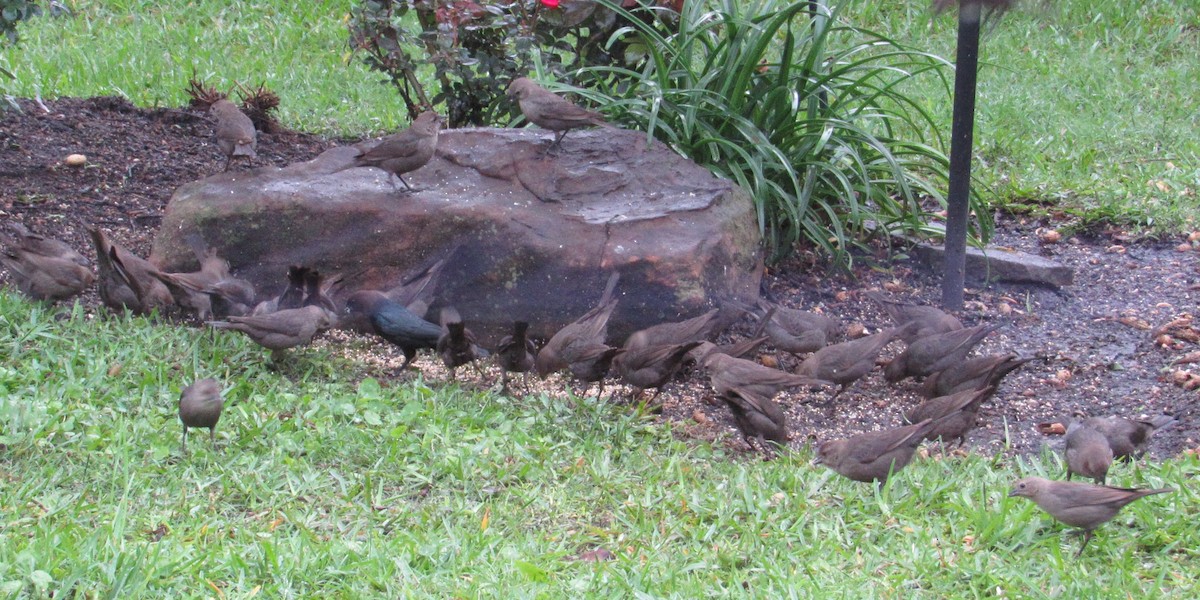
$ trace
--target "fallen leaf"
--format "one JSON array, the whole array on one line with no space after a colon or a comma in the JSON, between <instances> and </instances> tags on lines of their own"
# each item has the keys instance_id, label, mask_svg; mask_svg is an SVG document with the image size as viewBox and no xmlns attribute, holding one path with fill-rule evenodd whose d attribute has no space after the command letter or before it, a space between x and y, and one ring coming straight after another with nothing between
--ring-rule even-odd
<instances>
[{"instance_id":1,"label":"fallen leaf","mask_svg":"<svg viewBox=\"0 0 1200 600\"><path fill-rule=\"evenodd\" d=\"M1059 422L1046 422L1037 424L1038 432L1044 435L1063 435L1067 432L1065 426Z\"/></svg>"}]
</instances>

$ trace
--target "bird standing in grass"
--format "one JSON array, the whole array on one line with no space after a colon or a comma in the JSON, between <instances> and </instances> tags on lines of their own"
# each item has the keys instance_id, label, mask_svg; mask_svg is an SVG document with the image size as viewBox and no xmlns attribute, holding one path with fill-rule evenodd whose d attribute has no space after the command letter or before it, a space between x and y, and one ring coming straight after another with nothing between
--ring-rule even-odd
<instances>
[{"instance_id":1,"label":"bird standing in grass","mask_svg":"<svg viewBox=\"0 0 1200 600\"><path fill-rule=\"evenodd\" d=\"M865 482L877 481L881 486L892 475L909 464L917 448L933 426L933 421L928 419L913 425L881 431L859 434L846 439L825 441L818 446L815 464L821 464L854 481Z\"/></svg>"},{"instance_id":2,"label":"bird standing in grass","mask_svg":"<svg viewBox=\"0 0 1200 600\"><path fill-rule=\"evenodd\" d=\"M238 331L244 333L256 343L272 351L272 360L277 362L281 359L283 350L309 344L317 333L329 329L335 322L335 316L323 307L311 305L300 308L281 310L268 314L239 317L230 317L225 321L211 321L207 323L210 327Z\"/></svg>"},{"instance_id":3,"label":"bird standing in grass","mask_svg":"<svg viewBox=\"0 0 1200 600\"><path fill-rule=\"evenodd\" d=\"M221 395L221 387L218 381L212 378L204 378L196 381L182 390L178 405L178 414L183 427L181 450L186 453L186 439L189 428L208 428L210 433L210 439L215 449L215 428L220 418L223 407L223 399Z\"/></svg>"},{"instance_id":4,"label":"bird standing in grass","mask_svg":"<svg viewBox=\"0 0 1200 600\"><path fill-rule=\"evenodd\" d=\"M4 251L0 255L0 263L8 270L10 279L22 293L35 300L47 302L54 302L70 298L81 293L94 281L95 277L85 259L67 244L59 240L31 233L22 224L14 222L9 226L14 235L6 244Z\"/></svg>"},{"instance_id":5,"label":"bird standing in grass","mask_svg":"<svg viewBox=\"0 0 1200 600\"><path fill-rule=\"evenodd\" d=\"M1123 506L1146 496L1171 492L1173 489L1142 489L1120 488L1079 482L1053 481L1038 477L1028 477L1014 483L1008 496L1029 498L1043 510L1059 521L1082 529L1086 536L1075 557L1080 556L1093 535L1094 529L1115 517Z\"/></svg>"}]
</instances>

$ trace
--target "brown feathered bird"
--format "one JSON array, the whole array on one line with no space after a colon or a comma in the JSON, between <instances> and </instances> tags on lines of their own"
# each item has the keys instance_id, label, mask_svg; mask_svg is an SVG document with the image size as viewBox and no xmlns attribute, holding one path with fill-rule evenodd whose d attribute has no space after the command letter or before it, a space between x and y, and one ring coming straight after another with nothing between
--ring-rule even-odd
<instances>
[{"instance_id":1,"label":"brown feathered bird","mask_svg":"<svg viewBox=\"0 0 1200 600\"><path fill-rule=\"evenodd\" d=\"M916 424L887 430L860 434L844 439L825 441L818 446L815 464L822 464L852 480L862 482L878 481L881 485L893 474L897 473L910 462L917 448L933 425L932 420L925 420Z\"/></svg>"},{"instance_id":2,"label":"brown feathered bird","mask_svg":"<svg viewBox=\"0 0 1200 600\"><path fill-rule=\"evenodd\" d=\"M1092 479L1097 483L1102 484L1106 483L1106 476L1113 460L1113 452L1107 440L1102 433L1091 428L1079 421L1074 421L1067 427L1064 452L1067 465L1067 481L1075 474Z\"/></svg>"},{"instance_id":3,"label":"brown feathered bird","mask_svg":"<svg viewBox=\"0 0 1200 600\"><path fill-rule=\"evenodd\" d=\"M222 317L234 314L245 314L254 301L253 286L247 281L236 278L231 274L229 262L220 257L215 248L205 248L202 242L192 239L192 250L200 264L198 272L166 273L156 270L150 273L166 285L177 305L193 313L199 320L207 320L214 316Z\"/></svg>"},{"instance_id":4,"label":"brown feathered bird","mask_svg":"<svg viewBox=\"0 0 1200 600\"><path fill-rule=\"evenodd\" d=\"M256 343L272 351L272 359L278 361L285 349L309 344L317 333L328 329L336 322L336 317L324 308L310 305L301 308L280 310L269 314L240 317L231 317L225 321L211 321L207 323L210 327L238 331L245 334Z\"/></svg>"},{"instance_id":5,"label":"brown feathered bird","mask_svg":"<svg viewBox=\"0 0 1200 600\"><path fill-rule=\"evenodd\" d=\"M970 328L929 335L913 340L904 351L890 361L884 369L885 380L895 382L911 376L924 376L963 363L970 352L983 338L1004 324L983 324Z\"/></svg>"},{"instance_id":6,"label":"brown feathered bird","mask_svg":"<svg viewBox=\"0 0 1200 600\"><path fill-rule=\"evenodd\" d=\"M980 404L995 393L994 386L978 390L969 389L951 395L934 398L925 401L906 414L906 420L911 423L917 423L928 419L933 421L933 425L924 438L930 440L940 439L946 443L956 440L960 447L964 444L966 435L975 425Z\"/></svg>"},{"instance_id":7,"label":"brown feathered bird","mask_svg":"<svg viewBox=\"0 0 1200 600\"><path fill-rule=\"evenodd\" d=\"M868 291L866 295L881 306L893 320L897 328L897 337L908 344L917 339L931 335L947 332L963 328L961 322L955 317L935 307L915 304L888 299L878 292Z\"/></svg>"},{"instance_id":8,"label":"brown feathered bird","mask_svg":"<svg viewBox=\"0 0 1200 600\"><path fill-rule=\"evenodd\" d=\"M97 281L100 298L106 306L115 311L128 310L136 314L147 314L156 309L164 309L175 304L169 289L153 274L159 270L152 264L111 241L104 232L98 229L90 229L96 251L99 276Z\"/></svg>"},{"instance_id":9,"label":"brown feathered bird","mask_svg":"<svg viewBox=\"0 0 1200 600\"><path fill-rule=\"evenodd\" d=\"M719 394L724 394L730 390L741 390L757 397L773 398L777 394L786 389L804 386L815 388L833 386L832 382L815 379L807 375L793 374L763 365L757 362L745 359L735 358L720 352L712 352L702 359L702 364L708 372L712 387Z\"/></svg>"},{"instance_id":10,"label":"brown feathered bird","mask_svg":"<svg viewBox=\"0 0 1200 600\"><path fill-rule=\"evenodd\" d=\"M632 334L627 338L623 347L627 352L655 345L669 345L703 341L708 339L716 333L719 309L713 309L703 314L683 321L663 323L642 329Z\"/></svg>"},{"instance_id":11,"label":"brown feathered bird","mask_svg":"<svg viewBox=\"0 0 1200 600\"><path fill-rule=\"evenodd\" d=\"M962 391L980 389L987 387L998 387L1000 382L1006 375L1034 359L1034 357L1021 358L1012 353L977 357L930 374L922 384L921 393L927 398L931 398L952 395Z\"/></svg>"},{"instance_id":12,"label":"brown feathered bird","mask_svg":"<svg viewBox=\"0 0 1200 600\"><path fill-rule=\"evenodd\" d=\"M714 353L719 353L736 358L743 358L758 348L768 340L768 336L760 336L725 345L717 345L711 342L703 342L698 346L688 353L688 359L697 363L702 363L705 358Z\"/></svg>"},{"instance_id":13,"label":"brown feathered bird","mask_svg":"<svg viewBox=\"0 0 1200 600\"><path fill-rule=\"evenodd\" d=\"M680 343L660 344L637 347L633 349L626 347L622 353L615 357L613 364L623 380L634 388L633 398L637 398L645 389L655 389L655 392L647 402L653 402L682 365L689 351L700 345L700 340Z\"/></svg>"},{"instance_id":14,"label":"brown feathered bird","mask_svg":"<svg viewBox=\"0 0 1200 600\"><path fill-rule=\"evenodd\" d=\"M565 326L552 336L540 350L534 363L539 376L544 378L550 374L567 368L573 363L580 362L581 355L586 348L588 357L594 357L600 352L594 346L603 345L607 336L607 324L619 301L614 295L615 287L619 279L619 272L614 272L609 278L598 305L573 322Z\"/></svg>"},{"instance_id":15,"label":"brown feathered bird","mask_svg":"<svg viewBox=\"0 0 1200 600\"><path fill-rule=\"evenodd\" d=\"M533 341L527 337L529 322L519 320L514 322L512 334L502 338L496 348L496 357L501 368L502 378L502 393L509 393L508 373L521 373L524 380L526 391L528 391L528 372L533 369L537 351Z\"/></svg>"},{"instance_id":16,"label":"brown feathered bird","mask_svg":"<svg viewBox=\"0 0 1200 600\"><path fill-rule=\"evenodd\" d=\"M604 125L605 121L602 115L575 105L542 87L531 79L520 77L512 82L507 91L507 96L516 99L523 115L529 121L544 129L559 132L547 151L559 147L562 140L569 131L573 129Z\"/></svg>"},{"instance_id":17,"label":"brown feathered bird","mask_svg":"<svg viewBox=\"0 0 1200 600\"><path fill-rule=\"evenodd\" d=\"M215 136L218 146L228 159L222 171L227 171L235 157L242 157L253 158L257 156L255 149L257 140L257 133L252 120L241 111L237 106L227 99L222 99L210 105L210 113L216 117L217 121L215 132Z\"/></svg>"},{"instance_id":18,"label":"brown feathered bird","mask_svg":"<svg viewBox=\"0 0 1200 600\"><path fill-rule=\"evenodd\" d=\"M755 449L754 441L757 440L759 450L767 457L775 453L765 444L768 440L784 447L789 437L787 428L786 415L779 405L769 398L757 395L745 390L734 388L721 393L718 397L730 408L737 426L742 433L745 441L751 449Z\"/></svg>"},{"instance_id":19,"label":"brown feathered bird","mask_svg":"<svg viewBox=\"0 0 1200 600\"><path fill-rule=\"evenodd\" d=\"M849 386L869 372L874 368L876 359L882 350L895 337L896 329L888 329L872 335L824 347L809 356L796 369L797 374L836 383L840 387L829 400L832 401Z\"/></svg>"},{"instance_id":20,"label":"brown feathered bird","mask_svg":"<svg viewBox=\"0 0 1200 600\"><path fill-rule=\"evenodd\" d=\"M359 154L348 168L361 167L378 167L389 174L389 183L395 188L392 176L400 180L408 191L414 191L402 175L420 168L428 163L436 152L441 122L441 117L435 112L427 111L419 114L408 129L384 138L380 143Z\"/></svg>"},{"instance_id":21,"label":"brown feathered bird","mask_svg":"<svg viewBox=\"0 0 1200 600\"><path fill-rule=\"evenodd\" d=\"M51 303L68 299L82 292L93 283L95 277L86 259L66 243L56 239L31 233L24 225L15 222L8 225L14 236L7 241L4 251L0 255L0 263L8 270L10 279L21 292L32 299Z\"/></svg>"},{"instance_id":22,"label":"brown feathered bird","mask_svg":"<svg viewBox=\"0 0 1200 600\"><path fill-rule=\"evenodd\" d=\"M1113 452L1114 458L1123 459L1133 458L1142 453L1145 446L1157 430L1177 421L1174 417L1167 415L1159 415L1146 419L1128 419L1116 416L1098 417L1091 417L1084 420L1083 424L1103 434Z\"/></svg>"},{"instance_id":23,"label":"brown feathered bird","mask_svg":"<svg viewBox=\"0 0 1200 600\"><path fill-rule=\"evenodd\" d=\"M1093 535L1094 529L1115 517L1123 506L1146 496L1171 492L1173 489L1137 489L1113 487L1080 482L1052 481L1038 477L1030 477L1014 482L1008 497L1025 497L1032 500L1044 511L1063 523L1083 529L1085 536L1076 557L1080 556Z\"/></svg>"},{"instance_id":24,"label":"brown feathered bird","mask_svg":"<svg viewBox=\"0 0 1200 600\"><path fill-rule=\"evenodd\" d=\"M568 363L567 368L573 379L582 382L584 386L580 393L581 396L586 395L587 390L592 382L598 383L597 399L603 397L604 381L610 370L613 361L624 349L603 344L589 344L584 346L574 348L571 352L572 360Z\"/></svg>"},{"instance_id":25,"label":"brown feathered bird","mask_svg":"<svg viewBox=\"0 0 1200 600\"><path fill-rule=\"evenodd\" d=\"M760 329L765 332L776 349L795 355L815 352L834 340L839 332L839 325L834 319L812 312L773 305L763 300L759 304L767 312Z\"/></svg>"},{"instance_id":26,"label":"brown feathered bird","mask_svg":"<svg viewBox=\"0 0 1200 600\"><path fill-rule=\"evenodd\" d=\"M178 416L183 425L181 448L186 453L186 441L189 428L208 428L211 441L215 449L215 428L221 415L223 407L223 399L221 395L221 387L218 381L212 378L204 378L196 381L182 390L178 405Z\"/></svg>"},{"instance_id":27,"label":"brown feathered bird","mask_svg":"<svg viewBox=\"0 0 1200 600\"><path fill-rule=\"evenodd\" d=\"M442 330L435 349L450 373L451 379L455 378L456 369L461 366L469 364L482 376L476 361L487 356L487 351L477 345L474 334L466 327L458 311L453 307L443 307L440 319Z\"/></svg>"}]
</instances>

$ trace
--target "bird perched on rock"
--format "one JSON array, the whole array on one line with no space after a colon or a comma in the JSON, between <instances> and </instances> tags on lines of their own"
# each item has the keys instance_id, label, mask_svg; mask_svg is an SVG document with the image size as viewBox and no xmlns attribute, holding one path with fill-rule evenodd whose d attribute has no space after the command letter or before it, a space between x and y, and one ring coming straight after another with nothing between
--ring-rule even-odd
<instances>
[{"instance_id":1,"label":"bird perched on rock","mask_svg":"<svg viewBox=\"0 0 1200 600\"><path fill-rule=\"evenodd\" d=\"M531 79L520 77L511 83L506 93L508 97L516 99L522 113L527 120L545 129L558 132L556 138L546 151L557 148L569 130L607 124L602 115L575 105L542 87Z\"/></svg>"},{"instance_id":2,"label":"bird perched on rock","mask_svg":"<svg viewBox=\"0 0 1200 600\"><path fill-rule=\"evenodd\" d=\"M615 287L619 279L619 272L614 272L609 278L598 305L573 322L565 326L552 336L540 350L534 363L539 376L544 378L550 374L567 368L573 363L578 362L585 349L587 356L592 358L603 355L596 347L604 344L607 334L608 321L617 305L618 299L614 297Z\"/></svg>"},{"instance_id":3,"label":"bird perched on rock","mask_svg":"<svg viewBox=\"0 0 1200 600\"><path fill-rule=\"evenodd\" d=\"M154 275L158 270L154 265L109 240L106 234L98 229L90 229L97 255L99 295L104 304L113 310L119 311L127 309L136 314L147 314L156 309L163 309L174 305L174 300L168 288Z\"/></svg>"},{"instance_id":4,"label":"bird perched on rock","mask_svg":"<svg viewBox=\"0 0 1200 600\"><path fill-rule=\"evenodd\" d=\"M1065 456L1067 464L1067 481L1075 474L1093 479L1097 483L1102 484L1106 483L1106 476L1113 459L1113 451L1104 435L1079 421L1074 421L1067 427L1065 442Z\"/></svg>"},{"instance_id":5,"label":"bird perched on rock","mask_svg":"<svg viewBox=\"0 0 1200 600\"><path fill-rule=\"evenodd\" d=\"M470 364L475 368L478 374L483 375L475 361L488 356L487 351L476 344L475 337L471 331L467 329L458 311L452 307L444 307L441 312L441 332L437 342L436 351L449 371L452 379L454 379L456 370L459 366Z\"/></svg>"},{"instance_id":6,"label":"bird perched on rock","mask_svg":"<svg viewBox=\"0 0 1200 600\"><path fill-rule=\"evenodd\" d=\"M210 439L215 449L215 428L221 415L223 407L223 399L221 395L221 387L218 381L212 378L204 378L196 381L183 389L179 399L178 410L179 418L183 425L181 449L186 453L186 439L189 428L208 428L210 433Z\"/></svg>"},{"instance_id":7,"label":"bird perched on rock","mask_svg":"<svg viewBox=\"0 0 1200 600\"><path fill-rule=\"evenodd\" d=\"M952 395L962 391L980 389L987 387L998 387L1000 381L1009 373L1034 359L1034 357L1020 358L1015 354L1009 353L977 357L930 374L922 384L921 393L928 398Z\"/></svg>"},{"instance_id":8,"label":"bird perched on rock","mask_svg":"<svg viewBox=\"0 0 1200 600\"><path fill-rule=\"evenodd\" d=\"M831 318L811 312L774 305L762 299L759 306L768 312L764 317L760 329L765 332L776 349L795 355L815 352L824 347L837 336L839 329L838 323Z\"/></svg>"},{"instance_id":9,"label":"bird perched on rock","mask_svg":"<svg viewBox=\"0 0 1200 600\"><path fill-rule=\"evenodd\" d=\"M1158 415L1144 420L1140 419L1132 420L1116 416L1100 417L1091 417L1084 420L1082 424L1103 434L1113 452L1114 458L1130 459L1141 453L1148 442L1157 430L1175 422L1175 418L1169 415Z\"/></svg>"},{"instance_id":10,"label":"bird perched on rock","mask_svg":"<svg viewBox=\"0 0 1200 600\"><path fill-rule=\"evenodd\" d=\"M10 278L19 290L32 299L51 303L70 298L83 292L96 279L86 259L63 241L31 233L20 223L12 222L9 226L13 234L0 256L0 263L8 270Z\"/></svg>"},{"instance_id":11,"label":"bird perched on rock","mask_svg":"<svg viewBox=\"0 0 1200 600\"><path fill-rule=\"evenodd\" d=\"M715 328L719 324L717 320L719 309L712 309L704 314L678 322L661 323L638 331L632 334L627 338L623 347L627 352L655 345L665 345L682 344L694 341L698 342L708 339L716 333Z\"/></svg>"},{"instance_id":12,"label":"bird perched on rock","mask_svg":"<svg viewBox=\"0 0 1200 600\"><path fill-rule=\"evenodd\" d=\"M1054 518L1069 525L1083 529L1085 536L1076 557L1080 556L1093 535L1094 529L1115 517L1123 506L1146 496L1171 492L1173 489L1141 489L1121 488L1077 482L1053 481L1038 477L1030 477L1014 482L1008 497L1027 497Z\"/></svg>"},{"instance_id":13,"label":"bird perched on rock","mask_svg":"<svg viewBox=\"0 0 1200 600\"><path fill-rule=\"evenodd\" d=\"M414 189L405 181L402 175L420 168L430 161L436 150L441 123L441 118L436 112L427 111L419 114L408 129L384 138L380 143L359 154L348 168L361 167L377 167L388 173L389 182L394 189L395 185L391 177L396 176L410 193Z\"/></svg>"},{"instance_id":14,"label":"bird perched on rock","mask_svg":"<svg viewBox=\"0 0 1200 600\"><path fill-rule=\"evenodd\" d=\"M970 328L953 330L948 332L929 335L913 340L905 350L888 363L884 370L885 379L890 382L895 382L910 376L925 376L963 363L970 352L982 339L1003 325L1002 324L983 324Z\"/></svg>"},{"instance_id":15,"label":"bird perched on rock","mask_svg":"<svg viewBox=\"0 0 1200 600\"><path fill-rule=\"evenodd\" d=\"M837 383L840 387L828 401L832 401L850 385L874 369L876 359L884 347L891 342L896 333L896 329L888 329L872 335L824 347L809 356L796 369L796 374Z\"/></svg>"},{"instance_id":16,"label":"bird perched on rock","mask_svg":"<svg viewBox=\"0 0 1200 600\"><path fill-rule=\"evenodd\" d=\"M309 344L316 333L329 329L335 322L335 316L321 306L307 306L300 308L282 310L267 314L238 317L231 317L225 321L211 321L207 323L210 327L238 331L244 333L256 343L272 351L272 359L277 362L282 356L282 351L286 349Z\"/></svg>"},{"instance_id":17,"label":"bird perched on rock","mask_svg":"<svg viewBox=\"0 0 1200 600\"><path fill-rule=\"evenodd\" d=\"M898 472L910 462L917 448L933 426L933 420L924 420L916 424L882 431L859 434L846 439L825 441L818 446L815 464L822 464L852 480L862 482L878 481L882 486L890 475Z\"/></svg>"},{"instance_id":18,"label":"bird perched on rock","mask_svg":"<svg viewBox=\"0 0 1200 600\"><path fill-rule=\"evenodd\" d=\"M737 426L743 435L743 439L752 450L756 447L752 441L757 440L760 452L767 456L773 454L765 442L769 440L781 446L785 446L789 437L787 429L786 415L779 405L769 398L742 389L731 388L717 396L730 408Z\"/></svg>"},{"instance_id":19,"label":"bird perched on rock","mask_svg":"<svg viewBox=\"0 0 1200 600\"><path fill-rule=\"evenodd\" d=\"M889 315L897 326L897 337L908 344L917 339L930 335L962 329L963 325L957 318L935 307L915 304L887 299L878 292L868 291L866 295L881 306Z\"/></svg>"},{"instance_id":20,"label":"bird perched on rock","mask_svg":"<svg viewBox=\"0 0 1200 600\"><path fill-rule=\"evenodd\" d=\"M234 157L244 157L253 158L257 156L255 149L257 138L257 134L252 120L241 111L237 106L227 99L222 99L217 101L210 106L210 113L216 117L217 121L215 135L218 146L228 158L223 171L228 171Z\"/></svg>"},{"instance_id":21,"label":"bird perched on rock","mask_svg":"<svg viewBox=\"0 0 1200 600\"><path fill-rule=\"evenodd\" d=\"M978 390L969 389L950 395L929 399L922 403L906 414L906 420L911 423L917 423L926 420L933 420L933 425L927 433L925 439L931 440L940 439L944 442L958 441L960 447L964 444L966 435L975 425L980 404L995 393L994 386Z\"/></svg>"},{"instance_id":22,"label":"bird perched on rock","mask_svg":"<svg viewBox=\"0 0 1200 600\"><path fill-rule=\"evenodd\" d=\"M402 371L409 366L419 349L436 349L442 333L442 328L413 314L403 306L387 297L383 292L372 290L360 290L347 298L344 313L348 315L366 315L376 334L401 349L405 359L398 371Z\"/></svg>"},{"instance_id":23,"label":"bird perched on rock","mask_svg":"<svg viewBox=\"0 0 1200 600\"><path fill-rule=\"evenodd\" d=\"M689 351L700 345L701 341L691 341L681 343L657 344L630 349L626 347L622 353L615 357L613 364L624 381L634 388L634 399L645 390L653 388L655 392L647 402L652 403L682 365Z\"/></svg>"},{"instance_id":24,"label":"bird perched on rock","mask_svg":"<svg viewBox=\"0 0 1200 600\"><path fill-rule=\"evenodd\" d=\"M528 372L533 368L537 351L535 346L527 335L529 323L525 321L514 321L513 331L510 335L503 337L496 348L496 356L501 368L502 378L502 393L508 393L508 372L521 373L525 379L525 387L528 392Z\"/></svg>"},{"instance_id":25,"label":"bird perched on rock","mask_svg":"<svg viewBox=\"0 0 1200 600\"><path fill-rule=\"evenodd\" d=\"M735 358L720 352L711 352L702 359L701 363L708 371L712 387L719 394L723 394L730 390L740 390L757 397L773 398L777 394L786 389L804 386L816 388L833 385L832 382L815 379L811 376L788 373L747 359Z\"/></svg>"}]
</instances>

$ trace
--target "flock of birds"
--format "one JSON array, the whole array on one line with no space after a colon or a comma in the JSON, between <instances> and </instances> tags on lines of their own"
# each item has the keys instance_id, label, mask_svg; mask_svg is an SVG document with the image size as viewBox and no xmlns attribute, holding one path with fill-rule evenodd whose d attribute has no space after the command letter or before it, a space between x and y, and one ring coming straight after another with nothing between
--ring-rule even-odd
<instances>
[{"instance_id":1,"label":"flock of birds","mask_svg":"<svg viewBox=\"0 0 1200 600\"><path fill-rule=\"evenodd\" d=\"M824 315L767 303L732 308L758 318L758 329L749 339L720 347L713 342L728 322L717 308L687 320L660 324L633 333L621 345L608 344L608 322L618 303L619 273L612 273L596 306L558 331L539 347L528 335L529 323L519 320L494 349L483 349L454 307L443 307L436 323L425 319L443 260L424 268L390 290L355 290L340 301L342 281L305 266L290 267L282 293L261 301L252 284L231 274L229 263L195 236L187 240L201 267L195 272L168 273L110 240L103 230L90 229L96 254L97 274L86 259L66 242L31 232L20 223L11 223L0 260L14 285L30 298L49 303L68 300L96 283L101 301L113 311L146 314L176 310L195 317L212 328L240 332L278 357L283 351L310 343L316 334L336 326L376 335L402 350L405 370L420 350L432 349L451 372L492 359L501 367L503 391L508 392L511 374L544 376L563 371L586 386L598 382L600 395L611 371L634 390L634 399L653 389L651 403L687 362L705 370L716 396L727 405L747 444L769 457L789 439L786 415L774 398L788 389L834 390L824 404L832 410L836 396L875 368L884 348L899 340L906 348L885 364L882 376L890 383L923 376L921 394L927 399L904 416L910 425L819 443L815 461L854 481L882 483L911 462L919 445L928 439L963 444L982 403L992 397L1004 376L1032 360L1007 353L968 358L973 349L1001 324L965 327L957 318L934 307L898 302L868 291L895 323L875 334L839 342L840 323ZM1111 461L1136 455L1156 430L1174 420L1166 416L1141 421L1112 416L1073 421L1066 435L1067 480L1074 474L1097 480L1098 484L1029 478L1015 482L1009 496L1029 497L1053 517L1086 531L1081 553L1096 527L1114 517L1130 501L1171 490L1118 488L1104 485ZM440 119L429 111L418 116L412 127L361 153L354 166L376 166L399 178L426 163L434 152ZM557 146L569 129L602 123L599 116L576 106L521 77L509 87L528 120L559 133L549 148ZM185 451L188 428L208 428L212 442L223 405L220 382L210 378L197 381L182 390L179 405ZM231 103L223 100L213 104L218 144L228 159L254 155L254 124ZM791 373L745 357L768 340L779 351L806 356Z\"/></svg>"}]
</instances>

